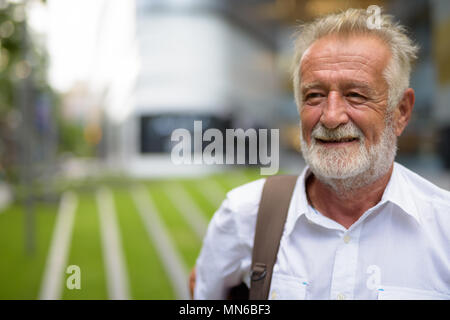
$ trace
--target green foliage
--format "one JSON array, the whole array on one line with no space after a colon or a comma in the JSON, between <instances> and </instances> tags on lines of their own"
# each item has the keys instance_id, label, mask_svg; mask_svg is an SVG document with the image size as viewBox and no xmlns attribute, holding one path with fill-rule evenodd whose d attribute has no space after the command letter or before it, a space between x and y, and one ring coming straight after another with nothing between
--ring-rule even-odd
<instances>
[{"instance_id":1,"label":"green foliage","mask_svg":"<svg viewBox=\"0 0 450 320\"><path fill-rule=\"evenodd\" d=\"M26 69L26 65L20 64L24 58L24 45L23 41L25 26L24 14L22 5L9 3L6 8L0 9L0 117L5 116L14 106L14 97L18 79L17 74L21 67ZM24 73L28 70L22 70Z\"/></svg>"},{"instance_id":2,"label":"green foliage","mask_svg":"<svg viewBox=\"0 0 450 320\"><path fill-rule=\"evenodd\" d=\"M4 177L9 183L17 183L22 169L20 161L20 150L29 150L27 155L23 154L23 159L33 159L33 165L39 165L36 160L48 161L48 155L43 153L46 149L37 146L48 145L52 138L56 126L57 114L56 110L59 105L56 93L52 89L47 82L48 58L46 51L38 41L38 35L33 34L27 26L26 13L26 2L20 3L4 1L0 1L0 176ZM26 132L26 137L22 136Z\"/></svg>"},{"instance_id":3,"label":"green foliage","mask_svg":"<svg viewBox=\"0 0 450 320\"><path fill-rule=\"evenodd\" d=\"M59 125L59 151L62 153L66 152L70 153L74 156L85 157L89 157L94 155L94 148L88 144L84 137L84 126L80 124L68 121L60 120Z\"/></svg>"}]
</instances>

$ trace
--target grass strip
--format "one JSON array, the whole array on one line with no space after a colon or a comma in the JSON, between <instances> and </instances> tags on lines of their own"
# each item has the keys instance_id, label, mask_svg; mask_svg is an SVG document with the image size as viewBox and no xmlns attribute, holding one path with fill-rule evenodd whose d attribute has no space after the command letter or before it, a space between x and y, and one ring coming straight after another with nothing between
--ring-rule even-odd
<instances>
[{"instance_id":1,"label":"grass strip","mask_svg":"<svg viewBox=\"0 0 450 320\"><path fill-rule=\"evenodd\" d=\"M153 181L146 183L147 189L159 212L161 218L172 238L176 247L180 253L188 269L194 266L201 247L201 242L190 228L181 215L164 192L163 184L168 183L164 181Z\"/></svg>"},{"instance_id":2,"label":"grass strip","mask_svg":"<svg viewBox=\"0 0 450 320\"><path fill-rule=\"evenodd\" d=\"M147 299L151 300L170 299L175 298L170 282L156 251L148 236L140 218L136 208L127 189L113 189L113 193L115 202L118 221L120 227L123 244L123 248L128 270L131 295L133 299Z\"/></svg>"},{"instance_id":3,"label":"grass strip","mask_svg":"<svg viewBox=\"0 0 450 320\"><path fill-rule=\"evenodd\" d=\"M68 265L76 265L80 267L81 273L81 289L67 289L66 280L70 275L66 273L62 298L66 300L74 300L78 299L87 300L101 300L108 299L106 284L106 277L103 258L99 221L95 193L84 193L78 192L78 206L75 218L70 253L68 259Z\"/></svg>"},{"instance_id":4,"label":"grass strip","mask_svg":"<svg viewBox=\"0 0 450 320\"><path fill-rule=\"evenodd\" d=\"M207 199L205 194L200 190L202 182L204 178L196 180L192 179L193 180L180 180L179 182L183 187L184 189L191 197L196 203L202 211L202 213L207 220L209 221L212 217L214 213L220 206L215 206ZM225 193L223 193L223 197L225 198Z\"/></svg>"},{"instance_id":5,"label":"grass strip","mask_svg":"<svg viewBox=\"0 0 450 320\"><path fill-rule=\"evenodd\" d=\"M31 254L27 254L25 248L25 214L22 206L18 204L13 204L0 213L0 299L20 300L25 299L36 299L38 296L47 255L51 238L57 210L57 204L42 204L36 203L34 208L35 228L35 251Z\"/></svg>"}]
</instances>

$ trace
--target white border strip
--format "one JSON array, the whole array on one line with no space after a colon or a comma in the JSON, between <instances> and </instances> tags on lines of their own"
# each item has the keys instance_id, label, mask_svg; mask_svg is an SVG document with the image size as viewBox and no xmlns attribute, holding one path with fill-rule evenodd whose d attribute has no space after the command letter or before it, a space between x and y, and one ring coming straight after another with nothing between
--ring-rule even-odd
<instances>
[{"instance_id":1,"label":"white border strip","mask_svg":"<svg viewBox=\"0 0 450 320\"><path fill-rule=\"evenodd\" d=\"M63 290L62 283L64 273L64 269L67 262L68 253L70 245L74 219L78 200L76 195L72 192L68 191L62 195L54 229L51 245L47 258L45 272L41 286L39 297L42 300L56 300L61 298L62 288Z\"/></svg>"},{"instance_id":2,"label":"white border strip","mask_svg":"<svg viewBox=\"0 0 450 320\"><path fill-rule=\"evenodd\" d=\"M129 300L130 298L128 276L126 265L124 258L122 243L117 220L117 214L115 209L113 196L110 190L105 187L103 187L97 190L96 196L100 221L102 240L102 250L106 269L108 294L110 299L115 300Z\"/></svg>"}]
</instances>

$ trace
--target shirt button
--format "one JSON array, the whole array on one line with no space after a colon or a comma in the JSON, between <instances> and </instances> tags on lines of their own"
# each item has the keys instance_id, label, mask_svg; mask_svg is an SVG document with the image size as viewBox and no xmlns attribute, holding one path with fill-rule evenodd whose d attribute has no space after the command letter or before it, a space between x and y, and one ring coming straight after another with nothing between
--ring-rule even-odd
<instances>
[{"instance_id":1,"label":"shirt button","mask_svg":"<svg viewBox=\"0 0 450 320\"><path fill-rule=\"evenodd\" d=\"M275 291L272 291L272 292L271 296L272 300L276 300L277 299L277 295Z\"/></svg>"},{"instance_id":2,"label":"shirt button","mask_svg":"<svg viewBox=\"0 0 450 320\"><path fill-rule=\"evenodd\" d=\"M349 243L351 238L349 237L351 236L345 235L343 239L343 240L345 243Z\"/></svg>"},{"instance_id":3,"label":"shirt button","mask_svg":"<svg viewBox=\"0 0 450 320\"><path fill-rule=\"evenodd\" d=\"M339 293L337 296L337 299L340 300L345 300L346 298L344 294L343 293Z\"/></svg>"}]
</instances>

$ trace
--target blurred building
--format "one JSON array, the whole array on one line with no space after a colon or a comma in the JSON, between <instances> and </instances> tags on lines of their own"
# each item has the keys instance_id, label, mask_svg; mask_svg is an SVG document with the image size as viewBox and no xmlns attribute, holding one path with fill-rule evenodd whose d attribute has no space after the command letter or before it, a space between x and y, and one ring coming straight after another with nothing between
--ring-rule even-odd
<instances>
[{"instance_id":1,"label":"blurred building","mask_svg":"<svg viewBox=\"0 0 450 320\"><path fill-rule=\"evenodd\" d=\"M125 13L134 17L121 27L127 30L116 37L105 37L104 31L99 31L99 41L122 44L117 50L103 48L102 55L114 55L118 58L107 64L99 60L104 69L115 65L115 72L108 78L109 84L102 93L107 112L106 130L102 144L110 164L136 176L190 173L195 174L217 169L211 166L175 166L170 160L170 151L173 145L169 138L175 128L185 128L193 132L193 120L203 120L203 130L209 128L280 128L281 148L298 158L298 115L293 96L289 69L293 52L293 35L297 23L311 20L318 16L352 7L365 8L371 5L379 5L408 28L412 37L421 47L418 60L413 70L411 84L416 92L415 110L410 124L399 140L399 161L409 165L417 165L439 169L449 165L450 90L448 73L450 10L448 0L349 0L344 2L335 0L227 0L152 0L144 1L128 2L127 9L111 9L117 1L108 2L104 9L116 11L117 18ZM112 15L104 24L105 31L118 20Z\"/></svg>"},{"instance_id":2,"label":"blurred building","mask_svg":"<svg viewBox=\"0 0 450 320\"><path fill-rule=\"evenodd\" d=\"M179 174L196 174L217 169L219 167L196 165L185 166L173 164L170 157L172 148L171 133L178 128L185 128L193 134L194 119L202 121L203 131L213 127L224 132L226 128L254 128L267 126L273 112L279 101L279 82L274 48L243 25L239 24L227 15L222 1L136 1L136 37L139 62L139 70L134 79L134 86L128 86L130 95L128 110L117 117L111 114L107 139L108 157L113 164L136 176Z\"/></svg>"},{"instance_id":3,"label":"blurred building","mask_svg":"<svg viewBox=\"0 0 450 320\"><path fill-rule=\"evenodd\" d=\"M450 169L450 35L450 2L445 0L434 0L432 3L432 26L433 30L432 37L433 44L432 57L436 64L437 75L436 96L434 103L434 107L431 113L435 122L436 128L438 130L437 153L440 154L446 169Z\"/></svg>"}]
</instances>

